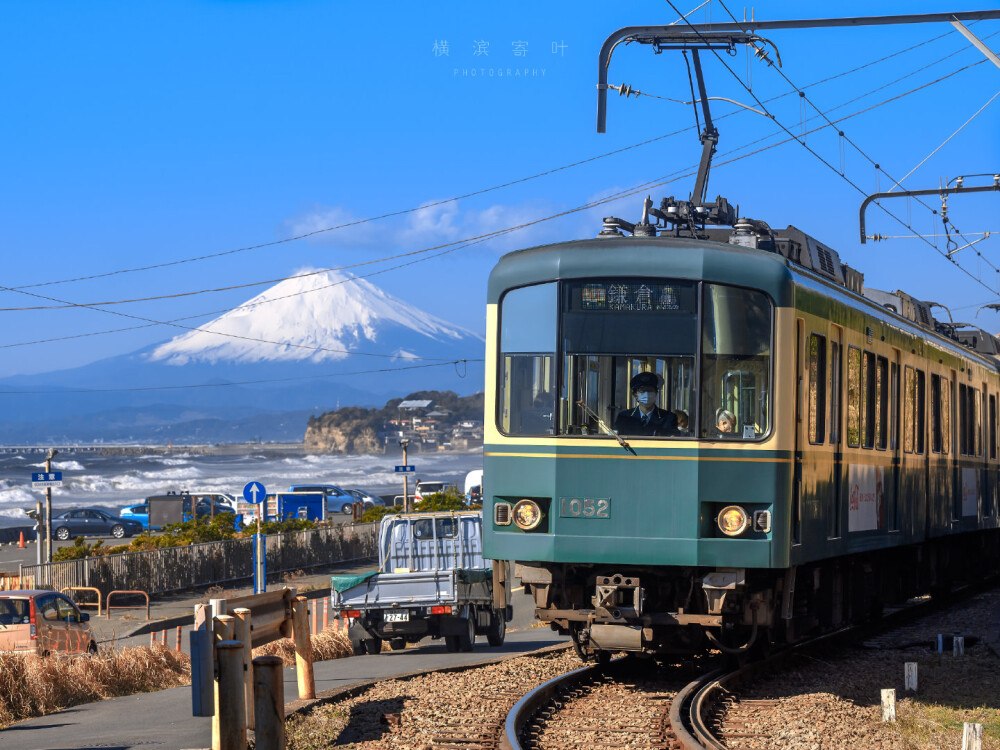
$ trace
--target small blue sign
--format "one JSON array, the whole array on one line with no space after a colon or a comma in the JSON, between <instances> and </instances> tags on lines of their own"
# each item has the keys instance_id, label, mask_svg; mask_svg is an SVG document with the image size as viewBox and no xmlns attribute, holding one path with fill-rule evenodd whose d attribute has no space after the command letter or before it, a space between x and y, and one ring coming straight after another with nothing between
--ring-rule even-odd
<instances>
[{"instance_id":1,"label":"small blue sign","mask_svg":"<svg viewBox=\"0 0 1000 750\"><path fill-rule=\"evenodd\" d=\"M263 484L259 482L248 482L243 489L242 495L247 502L257 504L263 502L266 496L266 490Z\"/></svg>"},{"instance_id":2,"label":"small blue sign","mask_svg":"<svg viewBox=\"0 0 1000 750\"><path fill-rule=\"evenodd\" d=\"M396 465L395 468L395 472L399 473L408 472L415 472L415 465Z\"/></svg>"},{"instance_id":3,"label":"small blue sign","mask_svg":"<svg viewBox=\"0 0 1000 750\"><path fill-rule=\"evenodd\" d=\"M43 472L39 473L32 473L32 482L43 482L62 481L62 472Z\"/></svg>"}]
</instances>

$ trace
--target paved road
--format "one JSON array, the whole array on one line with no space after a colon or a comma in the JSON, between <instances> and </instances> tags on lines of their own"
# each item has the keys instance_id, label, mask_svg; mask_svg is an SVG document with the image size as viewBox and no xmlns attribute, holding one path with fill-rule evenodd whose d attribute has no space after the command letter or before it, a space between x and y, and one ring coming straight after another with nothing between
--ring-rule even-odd
<instances>
[{"instance_id":1,"label":"paved road","mask_svg":"<svg viewBox=\"0 0 1000 750\"><path fill-rule=\"evenodd\" d=\"M119 698L72 708L62 712L20 723L0 732L0 748L15 750L81 750L89 748L178 750L209 747L211 743L211 719L191 717L191 692L189 686L152 693ZM505 654L518 654L562 641L545 627L509 633L503 648L488 648L483 637L477 638L476 651L469 653L448 653L443 644L435 644L372 656L362 656L317 663L315 669L317 693L355 683L429 668L489 661ZM294 668L285 669L285 701L297 697Z\"/></svg>"}]
</instances>

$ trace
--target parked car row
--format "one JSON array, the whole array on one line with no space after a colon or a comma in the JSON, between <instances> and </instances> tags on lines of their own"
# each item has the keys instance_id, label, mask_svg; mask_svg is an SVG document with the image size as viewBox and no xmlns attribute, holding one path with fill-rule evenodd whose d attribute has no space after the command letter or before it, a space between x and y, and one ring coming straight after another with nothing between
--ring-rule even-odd
<instances>
[{"instance_id":1,"label":"parked car row","mask_svg":"<svg viewBox=\"0 0 1000 750\"><path fill-rule=\"evenodd\" d=\"M354 503L362 502L365 509L384 506L384 502L381 498L358 489L343 489L335 485L305 484L297 484L289 486L289 492L320 492L326 495L327 513L340 513L348 515L352 514Z\"/></svg>"}]
</instances>

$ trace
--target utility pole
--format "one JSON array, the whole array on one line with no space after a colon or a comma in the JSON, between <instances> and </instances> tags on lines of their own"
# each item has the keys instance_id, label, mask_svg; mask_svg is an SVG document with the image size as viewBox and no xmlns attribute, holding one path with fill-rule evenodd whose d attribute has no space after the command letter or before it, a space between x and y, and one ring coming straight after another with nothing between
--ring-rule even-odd
<instances>
[{"instance_id":1,"label":"utility pole","mask_svg":"<svg viewBox=\"0 0 1000 750\"><path fill-rule=\"evenodd\" d=\"M51 487L46 487L46 501L44 531L45 536L46 554L45 562L52 563L52 536L51 532L52 518L52 491ZM58 452L55 448L49 450L46 459L46 474L51 473L51 461Z\"/></svg>"}]
</instances>

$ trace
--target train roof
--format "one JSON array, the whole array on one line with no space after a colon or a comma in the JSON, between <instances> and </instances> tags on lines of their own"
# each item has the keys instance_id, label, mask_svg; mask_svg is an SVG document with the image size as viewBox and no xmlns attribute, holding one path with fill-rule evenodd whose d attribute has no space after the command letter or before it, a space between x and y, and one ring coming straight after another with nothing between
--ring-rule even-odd
<instances>
[{"instance_id":1,"label":"train roof","mask_svg":"<svg viewBox=\"0 0 1000 750\"><path fill-rule=\"evenodd\" d=\"M841 262L837 251L793 226L778 231L754 220L738 220L733 229L712 227L702 230L702 236L625 236L615 224L609 232L607 220L605 230L598 238L550 244L515 251L502 257L489 277L488 302L495 305L504 290L548 279L600 276L634 276L644 266L650 276L664 272L657 267L668 261L670 275L677 278L705 279L763 289L780 305L791 305L792 269L804 269L832 284L854 293L938 337L955 342L995 362L1000 359L1000 338L967 323L939 320L930 312L938 303L920 300L900 290L889 292L865 286L863 273Z\"/></svg>"}]
</instances>

